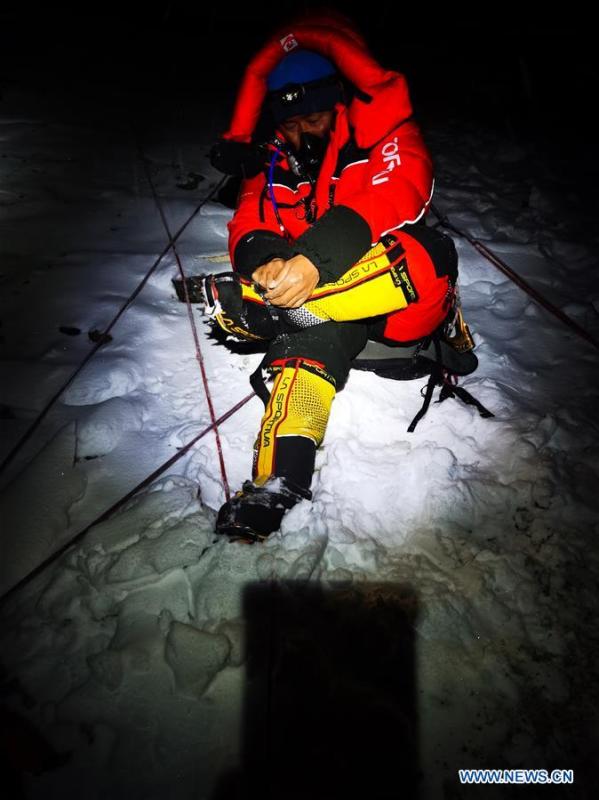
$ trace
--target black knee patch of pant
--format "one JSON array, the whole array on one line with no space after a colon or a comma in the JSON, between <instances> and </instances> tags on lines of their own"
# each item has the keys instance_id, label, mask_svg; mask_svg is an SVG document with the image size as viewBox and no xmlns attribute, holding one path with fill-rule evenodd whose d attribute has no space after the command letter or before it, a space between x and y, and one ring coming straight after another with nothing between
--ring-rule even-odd
<instances>
[{"instance_id":1,"label":"black knee patch of pant","mask_svg":"<svg viewBox=\"0 0 599 800\"><path fill-rule=\"evenodd\" d=\"M274 339L270 346L264 363L267 365L278 359L296 357L300 357L321 362L328 373L333 377L337 391L343 388L348 376L352 361L364 347L368 337L366 324L359 322L326 322L303 330L281 334Z\"/></svg>"}]
</instances>

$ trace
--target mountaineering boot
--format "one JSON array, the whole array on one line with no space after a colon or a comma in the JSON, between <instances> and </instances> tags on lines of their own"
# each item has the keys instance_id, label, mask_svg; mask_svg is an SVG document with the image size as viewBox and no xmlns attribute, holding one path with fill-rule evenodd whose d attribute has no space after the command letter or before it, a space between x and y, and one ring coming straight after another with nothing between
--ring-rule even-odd
<instances>
[{"instance_id":1,"label":"mountaineering boot","mask_svg":"<svg viewBox=\"0 0 599 800\"><path fill-rule=\"evenodd\" d=\"M211 314L219 307L221 290L226 298L225 305L233 310L236 306L241 306L241 293L238 288L239 284L239 276L235 273L230 272L217 275L212 274L187 277L183 280L178 278L172 280L178 299L182 302L186 302L186 292L191 303L203 305L206 309L206 313Z\"/></svg>"},{"instance_id":2,"label":"mountaineering boot","mask_svg":"<svg viewBox=\"0 0 599 800\"><path fill-rule=\"evenodd\" d=\"M271 476L261 485L248 480L244 482L241 490L222 506L218 513L215 530L217 534L226 536L232 541L240 541L251 543L262 541L279 528L285 512L302 499L312 499L312 493L283 477Z\"/></svg>"},{"instance_id":3,"label":"mountaineering boot","mask_svg":"<svg viewBox=\"0 0 599 800\"><path fill-rule=\"evenodd\" d=\"M178 300L186 303L188 298L190 303L205 305L206 299L203 290L203 284L205 280L205 276L191 276L184 279L172 279L172 283L175 289Z\"/></svg>"},{"instance_id":4,"label":"mountaineering boot","mask_svg":"<svg viewBox=\"0 0 599 800\"><path fill-rule=\"evenodd\" d=\"M205 314L232 338L238 341L255 341L273 339L279 330L273 314L267 307L261 295L254 287L253 283L234 272L189 277L184 280L173 279L173 283L178 299L184 302L188 301L201 305Z\"/></svg>"}]
</instances>

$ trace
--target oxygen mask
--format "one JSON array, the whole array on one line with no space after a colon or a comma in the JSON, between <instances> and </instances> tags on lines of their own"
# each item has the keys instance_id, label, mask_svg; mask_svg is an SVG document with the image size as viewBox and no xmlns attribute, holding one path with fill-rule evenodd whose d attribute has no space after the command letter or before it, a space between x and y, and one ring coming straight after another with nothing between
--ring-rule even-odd
<instances>
[{"instance_id":1,"label":"oxygen mask","mask_svg":"<svg viewBox=\"0 0 599 800\"><path fill-rule=\"evenodd\" d=\"M291 167L298 176L307 177L311 180L315 180L320 170L327 148L329 140L329 135L319 136L315 134L303 132L300 137L299 147L291 149L289 156Z\"/></svg>"}]
</instances>

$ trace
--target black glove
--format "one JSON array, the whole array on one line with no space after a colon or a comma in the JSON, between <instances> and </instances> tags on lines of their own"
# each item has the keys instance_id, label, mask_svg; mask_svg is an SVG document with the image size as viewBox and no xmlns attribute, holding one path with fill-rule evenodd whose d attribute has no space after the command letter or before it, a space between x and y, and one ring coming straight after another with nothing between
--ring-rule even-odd
<instances>
[{"instance_id":1,"label":"black glove","mask_svg":"<svg viewBox=\"0 0 599 800\"><path fill-rule=\"evenodd\" d=\"M237 142L232 140L219 139L212 147L209 156L210 162L214 168L225 174L245 178L250 178L255 176L263 170L268 160L268 152L265 145L259 145L252 143Z\"/></svg>"}]
</instances>

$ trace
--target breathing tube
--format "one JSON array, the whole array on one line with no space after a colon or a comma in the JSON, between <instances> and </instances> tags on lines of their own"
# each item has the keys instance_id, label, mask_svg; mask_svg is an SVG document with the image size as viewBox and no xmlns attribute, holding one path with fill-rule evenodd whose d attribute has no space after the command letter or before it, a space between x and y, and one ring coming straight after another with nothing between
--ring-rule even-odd
<instances>
[{"instance_id":1,"label":"breathing tube","mask_svg":"<svg viewBox=\"0 0 599 800\"><path fill-rule=\"evenodd\" d=\"M272 143L275 147L270 163L268 174L268 183L269 195L278 224L282 234L287 238L291 238L284 225L274 195L274 170L276 162L278 156L287 156L292 170L296 175L307 178L311 187L311 191L308 202L314 195L316 179L310 168L315 165L310 162L307 169L293 152L278 146L284 144L276 137ZM317 157L318 168L324 152L320 141L317 149L311 139L320 139L320 137L311 137L309 146L305 149L308 161ZM314 221L314 217L309 217L311 213L309 203L306 203L306 219L310 224Z\"/></svg>"},{"instance_id":2,"label":"breathing tube","mask_svg":"<svg viewBox=\"0 0 599 800\"><path fill-rule=\"evenodd\" d=\"M270 198L276 218L278 222L281 232L289 240L290 236L284 226L274 194L274 184L273 180L275 164L278 157L284 155L284 151L278 148L275 143L275 148L270 163L268 177L268 185Z\"/></svg>"}]
</instances>

